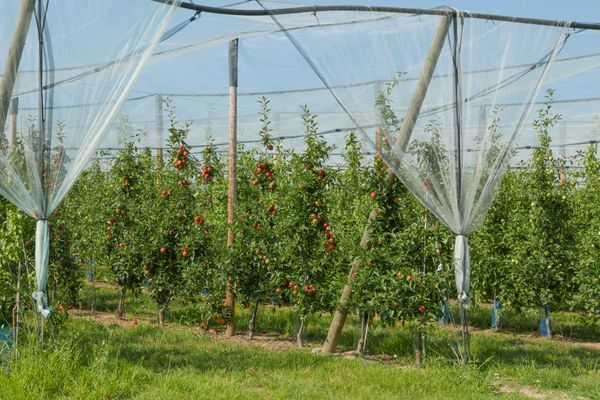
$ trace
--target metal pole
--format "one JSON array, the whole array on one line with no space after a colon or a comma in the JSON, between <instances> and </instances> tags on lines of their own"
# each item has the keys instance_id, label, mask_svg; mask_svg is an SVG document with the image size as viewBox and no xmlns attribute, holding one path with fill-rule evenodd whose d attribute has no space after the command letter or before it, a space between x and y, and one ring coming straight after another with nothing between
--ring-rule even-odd
<instances>
[{"instance_id":1,"label":"metal pole","mask_svg":"<svg viewBox=\"0 0 600 400\"><path fill-rule=\"evenodd\" d=\"M44 176L45 145L46 143L44 117L44 31L44 8L41 0L37 0L37 18L36 18L38 34L38 120L38 167L39 178L41 183L42 207L43 215L39 217L46 220L46 195L47 189L46 184L46 180ZM47 167L50 167L49 162Z\"/></svg>"},{"instance_id":2,"label":"metal pole","mask_svg":"<svg viewBox=\"0 0 600 400\"><path fill-rule=\"evenodd\" d=\"M425 9L421 8L393 7L357 5L322 5L269 9L270 10L250 9L242 9L224 8L205 6L188 2L181 2L179 7L199 12L228 15L243 16L258 16L285 15L303 13L331 12L340 11L376 12L385 13L392 13L412 15L453 16L456 11L452 9L442 8ZM546 26L561 27L568 26L574 29L596 30L600 30L600 23L584 23L580 22L542 19L491 14L460 11L465 18L478 19L489 21L498 21L525 24ZM161 3L170 3L172 0L152 0Z\"/></svg>"},{"instance_id":3,"label":"metal pole","mask_svg":"<svg viewBox=\"0 0 600 400\"><path fill-rule=\"evenodd\" d=\"M230 41L229 48L229 71L230 87L229 92L230 96L229 113L229 137L228 160L228 196L227 219L229 227L227 237L227 247L233 246L234 238L233 224L235 223L235 211L237 199L237 187L236 183L237 171L237 99L238 73L238 39ZM235 303L234 282L230 279L227 284L225 305L229 312L229 316L226 326L226 336L233 336L235 332L234 313L235 315Z\"/></svg>"},{"instance_id":4,"label":"metal pole","mask_svg":"<svg viewBox=\"0 0 600 400\"><path fill-rule=\"evenodd\" d=\"M455 145L456 167L456 204L459 215L459 220L462 222L464 218L464 202L462 198L462 191L463 183L462 178L463 160L462 137L462 107L463 101L462 97L461 62L461 45L462 41L459 23L463 21L462 13L456 12L453 18L453 40L454 44L453 51L454 81L455 113ZM464 303L461 299L459 303L461 327L462 339L462 362L464 366L469 362L470 354L470 341L468 327L468 313ZM462 272L464 276L468 276L468 270L470 267L467 262L460 262L463 267ZM462 234L462 232L454 232L457 234ZM460 296L461 288L458 288Z\"/></svg>"},{"instance_id":5,"label":"metal pole","mask_svg":"<svg viewBox=\"0 0 600 400\"><path fill-rule=\"evenodd\" d=\"M439 22L433 38L418 81L414 90L410 105L403 119L398 138L394 143L393 154L395 154L398 162L401 155L405 150L411 136L420 111L445 41L452 19L448 17L442 17ZM343 289L337 308L329 328L328 335L321 349L322 353L331 353L335 351L348 313L348 305L352 292L352 285L360 268L360 257L353 260L347 282ZM367 247L370 240L371 224L376 218L378 212L374 209L370 213L367 225L364 230L360 245L363 249ZM393 167L389 169L387 177L388 187L393 183L395 177Z\"/></svg>"},{"instance_id":6,"label":"metal pole","mask_svg":"<svg viewBox=\"0 0 600 400\"><path fill-rule=\"evenodd\" d=\"M34 6L34 0L23 0L15 29L10 44L6 60L0 81L0 131L3 131L6 123L6 120L11 98L23 50L31 22Z\"/></svg>"},{"instance_id":7,"label":"metal pole","mask_svg":"<svg viewBox=\"0 0 600 400\"><path fill-rule=\"evenodd\" d=\"M453 47L454 85L455 115L455 145L456 167L456 198L457 206L460 216L462 222L463 212L462 189L462 101L462 89L460 57L461 57L460 48L459 28L458 23L459 18L458 14L453 17L453 33L454 49Z\"/></svg>"}]
</instances>

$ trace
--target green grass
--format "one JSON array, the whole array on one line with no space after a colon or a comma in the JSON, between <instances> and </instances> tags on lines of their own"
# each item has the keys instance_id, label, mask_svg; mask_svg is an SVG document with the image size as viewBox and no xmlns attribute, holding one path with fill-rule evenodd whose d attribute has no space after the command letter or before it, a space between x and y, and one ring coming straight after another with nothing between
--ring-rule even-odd
<instances>
[{"instance_id":1,"label":"green grass","mask_svg":"<svg viewBox=\"0 0 600 400\"><path fill-rule=\"evenodd\" d=\"M0 393L3 399L281 399L309 398L314 399L479 399L496 398L515 399L528 398L518 393L497 393L496 383L500 381L593 398L600 398L600 376L597 363L599 353L551 343L516 343L508 339L479 335L474 338L473 351L477 358L492 357L484 364L476 364L468 368L460 368L451 363L434 360L423 370L406 365L403 358L398 363L386 364L315 355L303 350L277 352L255 347L228 343L195 334L190 328L179 327L162 329L149 325L128 328L99 324L79 319L70 319L58 340L50 342L43 351L33 342L23 346L18 360L9 365L8 373L0 374Z\"/></svg>"},{"instance_id":2,"label":"green grass","mask_svg":"<svg viewBox=\"0 0 600 400\"><path fill-rule=\"evenodd\" d=\"M71 317L57 335L51 335L43 350L39 349L32 323L37 319L26 318L18 358L10 362L5 373L0 373L0 399L294 399L298 398L325 399L524 399L534 396L565 399L600 399L600 351L598 327L582 324L576 313L554 313L555 326L569 327L572 336L580 339L591 338L588 344L559 340L545 340L534 337L537 327L537 312L505 311L504 332L493 334L487 330L489 314L487 306L473 307L470 311L472 325L486 330L475 332L471 340L472 362L467 368L458 366L452 349L457 343L456 332L450 327L431 326L426 335L426 368L414 368L411 334L408 326L385 327L375 322L369 329L368 353L395 355L392 362L383 363L371 358L348 359L343 357L314 355L309 350L322 344L331 319L328 314L314 314L308 320L307 349L276 351L242 343L215 339L202 333L197 327L198 308L179 300L173 302L168 315L169 326L161 330L155 325L156 307L148 295L127 296L125 311L128 318L143 318L145 322L135 327L122 327ZM282 335L291 341L294 330L294 317L290 309L264 306L259 312L257 332ZM105 286L96 290L98 311L113 313L117 305L118 291ZM357 337L357 322L351 317L346 323L340 344L342 350L353 349ZM250 310L241 308L236 313L236 325L244 331ZM92 287L86 285L82 291L83 307L87 306Z\"/></svg>"},{"instance_id":3,"label":"green grass","mask_svg":"<svg viewBox=\"0 0 600 400\"><path fill-rule=\"evenodd\" d=\"M514 399L529 398L520 391L525 388L556 398L600 399L600 351L573 344L518 337L505 334L475 334L472 338L472 354L474 362L466 368L457 366L452 359L431 351L434 346L449 346L442 338L449 336L447 330L433 329L427 337L428 361L425 369L413 368L407 329L398 328L377 343L383 349L392 350L399 354L396 361L386 364L362 358L354 359L315 355L307 350L270 351L260 347L221 341L199 333L197 328L174 326L161 329L150 323L131 328L102 324L79 318L70 318L57 337L49 341L41 351L37 342L31 338L19 348L19 357L8 365L7 372L0 375L0 399L11 399L280 399L284 398L345 399L477 399L497 398ZM505 388L508 393L499 393L500 386Z\"/></svg>"}]
</instances>

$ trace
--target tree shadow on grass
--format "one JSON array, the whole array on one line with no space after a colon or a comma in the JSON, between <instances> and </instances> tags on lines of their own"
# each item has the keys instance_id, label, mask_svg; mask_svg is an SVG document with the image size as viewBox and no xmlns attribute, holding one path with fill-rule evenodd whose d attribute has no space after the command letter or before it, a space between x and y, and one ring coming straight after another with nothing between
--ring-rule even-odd
<instances>
[{"instance_id":1,"label":"tree shadow on grass","mask_svg":"<svg viewBox=\"0 0 600 400\"><path fill-rule=\"evenodd\" d=\"M245 371L251 368L255 370L297 370L315 367L333 362L332 360L308 354L292 355L288 353L284 356L280 353L265 351L253 351L236 346L225 346L217 349L214 345L203 348L199 345L193 349L172 348L171 346L156 346L150 349L126 345L119 349L118 357L134 365L138 365L156 372L181 368L192 368L200 372L225 371Z\"/></svg>"},{"instance_id":2,"label":"tree shadow on grass","mask_svg":"<svg viewBox=\"0 0 600 400\"><path fill-rule=\"evenodd\" d=\"M157 372L183 368L192 368L200 372L225 371L266 370L299 370L337 362L333 358L316 356L306 351L290 350L284 353L264 350L264 349L215 341L209 338L199 337L188 331L171 331L148 326L139 327L132 329L123 329L112 326L100 326L90 323L82 328L80 322L79 332L84 331L84 335L78 335L77 346L82 353L90 355L90 362L98 343L106 343L109 354L119 362L142 367Z\"/></svg>"},{"instance_id":3,"label":"tree shadow on grass","mask_svg":"<svg viewBox=\"0 0 600 400\"><path fill-rule=\"evenodd\" d=\"M516 339L499 341L486 338L486 340L476 341L472 347L473 357L481 361L491 360L490 366L495 365L515 366L533 365L543 368L557 368L577 371L582 369L593 370L598 368L600 357L600 350L590 349L575 345L563 345L555 343L533 343Z\"/></svg>"},{"instance_id":4,"label":"tree shadow on grass","mask_svg":"<svg viewBox=\"0 0 600 400\"><path fill-rule=\"evenodd\" d=\"M83 321L77 321L72 332L77 332L77 348L93 357L99 343L106 343L106 350L120 362L160 372L171 369L192 368L202 372L219 371L244 371L250 368L257 370L297 370L341 362L339 358L316 356L304 350L288 350L284 353L219 341L210 338L197 336L188 330L180 329L161 329L147 325L126 329ZM497 366L520 367L533 365L540 368L555 368L569 371L598 370L600 356L600 350L586 348L576 345L506 336L478 334L472 337L472 359L483 371ZM386 353L409 359L413 357L410 333L406 330L398 330L393 333L374 331L370 348L372 353ZM428 360L436 359L444 363L455 363L457 359L452 347L456 345L454 337L445 330L435 330L426 339ZM344 341L351 342L352 331L348 331Z\"/></svg>"},{"instance_id":5,"label":"tree shadow on grass","mask_svg":"<svg viewBox=\"0 0 600 400\"><path fill-rule=\"evenodd\" d=\"M556 312L551 315L554 334L559 334L565 337L593 342L600 342L600 325L594 323L588 318L585 315L565 312ZM502 311L502 318L501 327L502 331L525 334L537 334L539 327L539 311L530 309L521 311L508 307ZM469 324L474 327L479 329L486 330L490 329L491 321L491 306L473 305L469 311ZM454 305L451 306L455 320L458 320L458 308Z\"/></svg>"}]
</instances>

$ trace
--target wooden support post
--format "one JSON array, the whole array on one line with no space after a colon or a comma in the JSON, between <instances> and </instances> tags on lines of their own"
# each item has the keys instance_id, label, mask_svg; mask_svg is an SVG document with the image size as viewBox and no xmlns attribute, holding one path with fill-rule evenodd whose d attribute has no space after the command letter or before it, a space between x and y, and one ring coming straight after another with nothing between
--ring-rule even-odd
<instances>
[{"instance_id":1,"label":"wooden support post","mask_svg":"<svg viewBox=\"0 0 600 400\"><path fill-rule=\"evenodd\" d=\"M156 152L157 164L160 168L163 164L163 148L164 142L163 138L164 130L163 107L163 102L161 94L155 94L155 107L156 115L155 113L156 123L155 122L156 130L156 142L157 148Z\"/></svg>"},{"instance_id":2,"label":"wooden support post","mask_svg":"<svg viewBox=\"0 0 600 400\"><path fill-rule=\"evenodd\" d=\"M452 19L451 17L441 17L433 38L418 81L415 88L409 107L403 119L398 137L393 146L393 153L395 157L394 164L388 171L387 180L389 189L395 178L394 170L399 164L401 156L408 144L418 117L445 41ZM353 261L348 279L342 291L338 306L330 325L327 337L321 349L322 354L335 352L348 312L348 303L351 296L353 283L360 268L360 258L356 257ZM367 248L370 240L371 226L377 215L377 211L373 209L370 214L360 244L363 249Z\"/></svg>"},{"instance_id":3,"label":"wooden support post","mask_svg":"<svg viewBox=\"0 0 600 400\"><path fill-rule=\"evenodd\" d=\"M23 50L30 26L34 7L34 0L23 0L15 29L10 43L8 52L0 81L0 131L4 132L8 112L20 62Z\"/></svg>"},{"instance_id":4,"label":"wooden support post","mask_svg":"<svg viewBox=\"0 0 600 400\"><path fill-rule=\"evenodd\" d=\"M19 103L18 97L14 97L16 98L12 98L9 110L8 121L7 133L8 153L10 155L12 154L15 148L16 143L17 131L17 122Z\"/></svg>"},{"instance_id":5,"label":"wooden support post","mask_svg":"<svg viewBox=\"0 0 600 400\"><path fill-rule=\"evenodd\" d=\"M228 197L227 220L229 226L227 238L227 247L233 246L234 238L233 224L235 223L235 216L237 197L237 189L236 185L237 171L237 97L238 75L237 65L238 53L238 39L230 41L229 48L229 70L230 84L229 125L228 172ZM234 288L235 282L230 279L227 284L226 292L225 305L229 313L226 324L226 336L233 336L235 333L235 325L234 321L235 309L235 297Z\"/></svg>"}]
</instances>

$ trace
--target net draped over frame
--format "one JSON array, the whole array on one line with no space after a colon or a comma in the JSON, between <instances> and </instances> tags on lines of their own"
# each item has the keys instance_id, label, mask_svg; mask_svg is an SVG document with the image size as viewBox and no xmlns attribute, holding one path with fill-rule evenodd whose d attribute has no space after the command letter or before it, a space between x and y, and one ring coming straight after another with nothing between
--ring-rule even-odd
<instances>
[{"instance_id":1,"label":"net draped over frame","mask_svg":"<svg viewBox=\"0 0 600 400\"><path fill-rule=\"evenodd\" d=\"M305 101L321 119L325 133L340 127L352 127L363 133L363 140L380 153L388 165L414 195L455 234L455 275L459 301L468 305L470 274L468 236L480 226L492 202L519 135L554 61L571 33L568 26L544 26L466 18L458 11L445 16L341 11L255 17L200 16L196 33L203 32L204 41L198 51L160 60L150 66L140 82L162 93L171 93L186 113L185 100L203 107L209 104L217 110L215 118L209 118L210 108L197 112L211 121L218 121L225 132L227 96L219 102L215 93L225 93L227 73L225 43L233 37L240 37L240 121L241 139L256 132L256 99L261 93L270 96L275 113L289 113L290 100ZM190 79L198 81L197 88L214 101L197 101L187 92L176 92L172 82L161 81L158 72L166 65L193 59L205 66L207 74ZM213 19L239 24L238 31L230 35L219 30L206 32ZM278 129L285 132L294 131L293 123L277 119ZM273 4L255 0L252 7L269 11ZM378 149L373 140L375 130L384 137ZM245 123L245 115L254 116L254 122ZM554 77L558 80L566 76L564 72ZM202 59L211 61L212 67Z\"/></svg>"},{"instance_id":2,"label":"net draped over frame","mask_svg":"<svg viewBox=\"0 0 600 400\"><path fill-rule=\"evenodd\" d=\"M235 16L206 13L196 16L189 26L159 45L123 110L122 127L137 128L147 133L141 146L164 147L165 117L161 101L169 97L179 119L193 121L188 142L196 152L211 140L220 151L225 151L229 121L227 46L230 40L239 37L238 141L246 146L261 144L257 134L260 128L258 98L266 95L271 101L274 136L283 140L287 149L302 150L302 128L298 106L305 104L319 117L320 134L339 149L348 130L358 130L372 155L379 152L392 170L421 202L456 234L455 253L456 284L460 302L468 305L470 274L468 236L482 224L510 160L525 159L537 142L532 126L532 108L542 100L543 89L574 79L584 81L595 75L600 64L600 54L592 52L597 34L571 30L568 25L546 26L469 18L459 12L449 12L449 16L419 15L385 12L334 11L258 16ZM274 2L252 1L233 7L269 11L282 6ZM110 150L118 147L120 129L115 129L104 145ZM578 107L582 119L596 113L597 107L585 114ZM334 164L341 161L335 151L330 160ZM378 145L374 139L376 132L384 138ZM165 71L179 71L178 77L169 76ZM414 117L413 123L404 123L408 116ZM423 78L427 67L430 77Z\"/></svg>"},{"instance_id":3,"label":"net draped over frame","mask_svg":"<svg viewBox=\"0 0 600 400\"><path fill-rule=\"evenodd\" d=\"M480 227L510 160L526 159L537 140L531 126L532 110L541 100L544 88L555 87L567 95L557 108L572 115L556 143L567 143L598 136L597 109L600 102L571 102L575 88L591 98L598 95L600 56L596 31L573 31L568 25L550 26L486 20L451 11L446 16L360 11L305 12L287 15L239 16L198 13L151 1L49 0L45 29L43 68L39 67L37 27L33 18L17 77L3 137L1 160L0 193L38 220L38 296L43 296L48 235L45 221L60 202L100 143L103 149L115 150L135 132L142 132L140 147L164 148L168 134L163 100L169 98L178 120L193 121L188 140L193 153L211 141L221 151L225 151L229 124L228 41L239 37L238 141L249 147L260 144L259 97L269 97L275 138L282 139L286 148L301 151L304 145L300 106L306 104L318 117L320 134L339 149L348 130L359 130L371 156L377 152L414 195L456 234L455 259L457 291L462 304L469 303L469 257L468 236ZM2 4L0 57L6 56L19 10L15 3ZM231 7L268 11L283 6L279 3L255 0ZM39 110L40 69L43 89L43 107ZM338 163L342 159L334 151L329 163ZM171 15L174 23L162 36ZM375 134L383 136L376 144Z\"/></svg>"},{"instance_id":4,"label":"net draped over frame","mask_svg":"<svg viewBox=\"0 0 600 400\"><path fill-rule=\"evenodd\" d=\"M179 0L164 4L143 0L118 1L76 0L24 0L1 2L0 7L0 65L2 78L0 82L0 110L2 134L0 144L0 194L37 221L35 251L36 289L33 295L40 313L47 317L50 311L45 290L47 284L50 235L47 219L59 205L102 142L147 60L167 27ZM85 110L72 106L78 104L90 104Z\"/></svg>"},{"instance_id":5,"label":"net draped over frame","mask_svg":"<svg viewBox=\"0 0 600 400\"><path fill-rule=\"evenodd\" d=\"M459 303L469 305L470 271L468 236L480 227L493 200L520 130L528 115L552 63L568 38L569 26L552 27L489 21L464 17L459 11L450 16L397 16L354 24L351 29L343 25L327 25L322 19L320 26L307 29L287 29L285 19L271 15L312 68L365 137L370 138L374 126L384 137L381 153L388 165L414 195L456 235L454 256L455 276ZM357 84L365 81L376 82L374 88ZM500 105L509 102L516 105L506 109Z\"/></svg>"}]
</instances>

